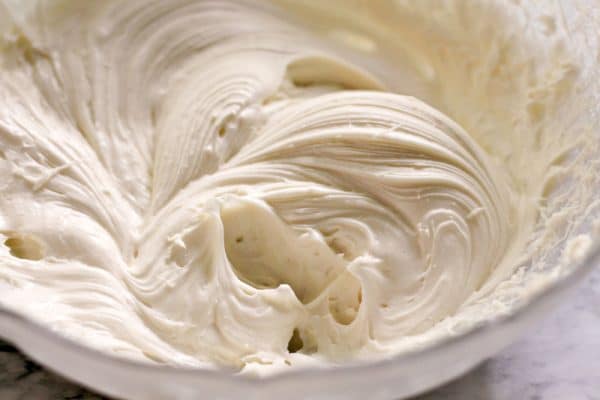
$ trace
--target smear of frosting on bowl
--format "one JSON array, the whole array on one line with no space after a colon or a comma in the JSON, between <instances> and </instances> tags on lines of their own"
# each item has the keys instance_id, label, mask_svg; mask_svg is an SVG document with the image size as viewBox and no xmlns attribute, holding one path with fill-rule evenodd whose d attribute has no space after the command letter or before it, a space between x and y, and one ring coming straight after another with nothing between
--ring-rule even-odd
<instances>
[{"instance_id":1,"label":"smear of frosting on bowl","mask_svg":"<svg viewBox=\"0 0 600 400\"><path fill-rule=\"evenodd\" d=\"M521 29L530 17L512 2L310 2L177 1L62 1L43 1L23 18L13 16L13 27L1 39L0 56L0 279L11 287L0 294L1 303L44 322L53 329L104 351L153 362L209 368L224 366L259 374L301 365L335 365L345 361L378 359L426 345L456 332L472 318L474 304L480 314L493 313L492 293L531 255L531 239L556 167L572 147L572 138L556 130L555 113L572 92L579 70L551 15L539 21L539 31Z\"/></svg>"}]
</instances>

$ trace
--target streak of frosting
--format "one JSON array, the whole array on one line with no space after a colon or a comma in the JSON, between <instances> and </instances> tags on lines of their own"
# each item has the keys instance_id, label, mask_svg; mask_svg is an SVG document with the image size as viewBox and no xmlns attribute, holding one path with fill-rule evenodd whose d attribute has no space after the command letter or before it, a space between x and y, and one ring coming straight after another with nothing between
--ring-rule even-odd
<instances>
[{"instance_id":1,"label":"streak of frosting","mask_svg":"<svg viewBox=\"0 0 600 400\"><path fill-rule=\"evenodd\" d=\"M578 72L563 45L549 46L536 57L526 54L528 38L514 44L519 26L484 30L498 9L513 19L518 8L502 2L468 8L465 2L392 2L382 3L312 2L271 5L240 1L133 1L123 2L48 1L41 4L3 38L0 56L0 234L0 278L13 289L2 290L1 301L76 339L113 353L159 362L210 368L221 365L260 373L271 368L381 357L410 348L431 332L453 330L443 323L484 298L520 265L554 163L565 154L565 140L546 133L547 123ZM547 19L543 29L557 29ZM461 20L476 21L464 28Z\"/></svg>"}]
</instances>

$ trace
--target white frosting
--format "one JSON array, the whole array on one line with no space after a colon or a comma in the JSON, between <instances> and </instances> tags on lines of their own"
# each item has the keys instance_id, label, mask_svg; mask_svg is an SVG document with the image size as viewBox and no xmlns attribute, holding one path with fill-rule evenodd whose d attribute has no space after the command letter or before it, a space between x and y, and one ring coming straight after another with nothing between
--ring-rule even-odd
<instances>
[{"instance_id":1,"label":"white frosting","mask_svg":"<svg viewBox=\"0 0 600 400\"><path fill-rule=\"evenodd\" d=\"M528 256L526 248L538 215L539 203L553 174L550 166L564 154L566 141L551 133L552 114L568 94L577 71L562 40L545 37L557 30L551 15L537 34L521 34L517 15L527 9L501 2L469 8L465 2L391 2L380 5L314 1L268 5L242 1L84 2L70 1L45 2L5 36L0 55L0 234L0 278L11 287L0 294L0 301L78 340L110 352L158 362L206 367L225 366L257 373L311 363L326 364L388 356L444 337L460 323L461 310L480 302ZM572 252L579 254L583 244L574 244Z\"/></svg>"}]
</instances>

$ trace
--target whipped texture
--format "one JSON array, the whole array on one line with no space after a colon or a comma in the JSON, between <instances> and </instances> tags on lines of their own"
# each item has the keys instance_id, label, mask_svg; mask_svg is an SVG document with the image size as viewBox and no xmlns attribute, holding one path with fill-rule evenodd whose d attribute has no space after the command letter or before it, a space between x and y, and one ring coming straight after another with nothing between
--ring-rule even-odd
<instances>
[{"instance_id":1,"label":"whipped texture","mask_svg":"<svg viewBox=\"0 0 600 400\"><path fill-rule=\"evenodd\" d=\"M208 368L223 366L258 374L292 367L377 359L423 346L458 332L469 318L469 307L489 301L490 294L530 256L530 239L558 165L572 143L555 132L553 114L570 93L579 71L551 10L528 31L527 8L508 2L371 2L323 1L262 3L249 1L43 1L21 17L5 5L10 25L0 43L0 302L76 340L111 353L152 362Z\"/></svg>"}]
</instances>

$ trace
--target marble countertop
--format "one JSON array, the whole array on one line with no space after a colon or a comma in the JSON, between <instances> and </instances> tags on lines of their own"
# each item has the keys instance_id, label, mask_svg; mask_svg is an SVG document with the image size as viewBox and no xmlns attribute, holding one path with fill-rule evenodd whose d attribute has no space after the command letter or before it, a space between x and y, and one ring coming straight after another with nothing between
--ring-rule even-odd
<instances>
[{"instance_id":1,"label":"marble countertop","mask_svg":"<svg viewBox=\"0 0 600 400\"><path fill-rule=\"evenodd\" d=\"M441 388L413 400L569 400L600 400L600 268L596 268L577 292L529 335L511 346L500 354L463 377ZM0 400L32 399L36 400L73 399L99 400L104 398L93 394L50 373L24 358L12 347L0 342Z\"/></svg>"}]
</instances>

